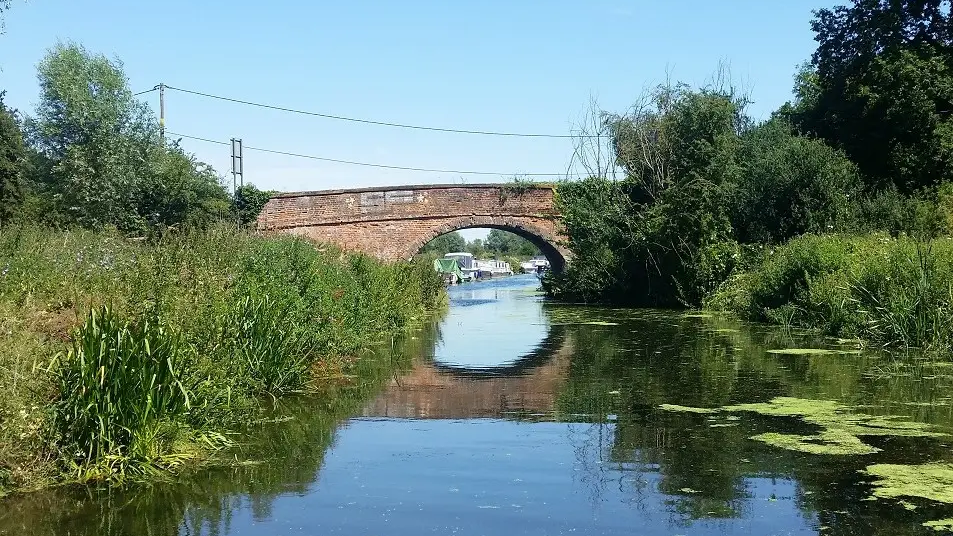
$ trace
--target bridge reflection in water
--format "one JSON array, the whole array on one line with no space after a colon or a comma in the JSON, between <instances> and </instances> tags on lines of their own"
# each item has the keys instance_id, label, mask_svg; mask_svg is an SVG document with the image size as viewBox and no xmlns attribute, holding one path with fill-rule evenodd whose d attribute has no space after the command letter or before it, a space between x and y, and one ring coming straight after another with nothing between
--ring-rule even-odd
<instances>
[{"instance_id":1,"label":"bridge reflection in water","mask_svg":"<svg viewBox=\"0 0 953 536\"><path fill-rule=\"evenodd\" d=\"M551 325L541 309L539 296L532 292L535 284L535 276L522 276L451 289L451 308L447 318L419 335L433 340L434 353L419 358L410 372L394 378L384 392L363 409L363 417L380 417L434 419L494 418L513 416L529 417L550 415L554 412L556 395L567 377L573 350L572 337L563 326Z\"/></svg>"}]
</instances>

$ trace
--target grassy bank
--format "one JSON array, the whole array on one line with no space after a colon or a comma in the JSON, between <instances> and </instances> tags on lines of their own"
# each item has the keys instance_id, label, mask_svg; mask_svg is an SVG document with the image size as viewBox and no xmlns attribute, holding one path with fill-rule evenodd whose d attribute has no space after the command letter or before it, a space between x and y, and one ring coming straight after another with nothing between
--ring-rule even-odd
<instances>
[{"instance_id":1,"label":"grassy bank","mask_svg":"<svg viewBox=\"0 0 953 536\"><path fill-rule=\"evenodd\" d=\"M225 228L147 243L102 233L53 231L37 227L0 230L0 386L0 492L69 480L144 477L169 470L231 442L229 432L281 394L318 389L361 372L355 361L368 344L393 336L439 306L443 289L431 266L404 264L389 265L289 238L260 238Z\"/></svg>"},{"instance_id":2,"label":"grassy bank","mask_svg":"<svg viewBox=\"0 0 953 536\"><path fill-rule=\"evenodd\" d=\"M907 237L893 238L884 234L859 236L831 235L798 237L779 247L751 249L738 269L705 300L705 308L730 311L745 319L818 329L829 335L840 337L857 337L885 345L949 348L953 343L953 240L946 238L924 241Z\"/></svg>"}]
</instances>

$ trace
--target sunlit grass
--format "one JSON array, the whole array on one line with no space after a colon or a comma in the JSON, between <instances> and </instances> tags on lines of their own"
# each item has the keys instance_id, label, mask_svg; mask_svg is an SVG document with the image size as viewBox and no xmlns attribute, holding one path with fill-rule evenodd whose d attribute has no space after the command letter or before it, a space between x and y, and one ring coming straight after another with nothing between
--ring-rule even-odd
<instances>
[{"instance_id":1,"label":"sunlit grass","mask_svg":"<svg viewBox=\"0 0 953 536\"><path fill-rule=\"evenodd\" d=\"M403 263L389 264L289 237L261 238L224 225L206 231L168 236L151 241L134 241L106 232L56 231L40 227L11 227L0 230L0 399L0 491L69 478L117 479L169 470L228 443L227 434L283 393L315 390L339 378L317 376L318 364L356 356L373 341L387 340L443 305L442 284L430 266Z\"/></svg>"}]
</instances>

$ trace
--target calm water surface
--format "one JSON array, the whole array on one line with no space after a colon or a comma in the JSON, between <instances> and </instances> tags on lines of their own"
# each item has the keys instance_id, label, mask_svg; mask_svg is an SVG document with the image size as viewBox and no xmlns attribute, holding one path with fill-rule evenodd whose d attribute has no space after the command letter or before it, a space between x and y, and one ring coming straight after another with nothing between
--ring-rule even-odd
<instances>
[{"instance_id":1,"label":"calm water surface","mask_svg":"<svg viewBox=\"0 0 953 536\"><path fill-rule=\"evenodd\" d=\"M826 456L797 453L748 439L766 431L809 431L809 427L791 419L744 414L737 418L661 411L660 404L712 407L728 404L765 401L777 396L835 400L864 407L866 413L901 415L953 432L953 368L923 368L919 356L856 355L786 356L768 353L773 348L834 346L834 342L787 331L680 313L552 306L541 301L534 276L519 276L451 288L451 307L445 318L386 351L404 355L404 365L371 400L330 410L323 400L292 400L277 410L281 421L251 426L252 440L235 454L240 464L184 476L174 482L122 490L73 489L38 493L0 501L0 534L34 535L141 534L220 535L322 534L465 535L648 534L933 534L921 522L953 515L953 510L921 501L910 511L894 501L867 501L871 489L861 471L871 463L918 463L953 460L947 438L863 438L883 451L872 455Z\"/></svg>"}]
</instances>

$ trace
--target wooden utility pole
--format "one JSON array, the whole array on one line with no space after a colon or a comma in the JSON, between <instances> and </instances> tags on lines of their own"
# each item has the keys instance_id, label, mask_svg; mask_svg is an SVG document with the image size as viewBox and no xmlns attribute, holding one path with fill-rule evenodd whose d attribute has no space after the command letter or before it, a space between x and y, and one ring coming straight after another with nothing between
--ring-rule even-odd
<instances>
[{"instance_id":1,"label":"wooden utility pole","mask_svg":"<svg viewBox=\"0 0 953 536\"><path fill-rule=\"evenodd\" d=\"M165 86L163 82L158 85L159 92L160 108L160 137L163 143L165 139L165 107L164 94Z\"/></svg>"}]
</instances>

